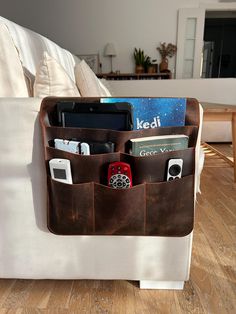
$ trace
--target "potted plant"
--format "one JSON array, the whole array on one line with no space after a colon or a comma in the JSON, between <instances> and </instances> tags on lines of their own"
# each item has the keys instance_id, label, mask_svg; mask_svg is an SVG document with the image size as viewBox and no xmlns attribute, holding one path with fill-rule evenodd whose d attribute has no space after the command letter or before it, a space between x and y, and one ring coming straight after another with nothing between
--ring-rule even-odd
<instances>
[{"instance_id":1,"label":"potted plant","mask_svg":"<svg viewBox=\"0 0 236 314\"><path fill-rule=\"evenodd\" d=\"M151 65L151 58L149 56L145 55L144 60L144 71L145 73L149 73L149 68Z\"/></svg>"},{"instance_id":2,"label":"potted plant","mask_svg":"<svg viewBox=\"0 0 236 314\"><path fill-rule=\"evenodd\" d=\"M140 49L135 48L134 50L133 57L134 55L135 64L136 68L135 66L135 73L144 73L144 69L145 59L144 51L139 48Z\"/></svg>"},{"instance_id":3,"label":"potted plant","mask_svg":"<svg viewBox=\"0 0 236 314\"><path fill-rule=\"evenodd\" d=\"M166 44L165 42L161 42L159 47L157 47L157 51L158 50L160 54L162 59L160 64L159 66L160 72L164 71L168 69L168 58L166 57L173 57L176 53L177 49L176 45L170 43Z\"/></svg>"},{"instance_id":4,"label":"potted plant","mask_svg":"<svg viewBox=\"0 0 236 314\"><path fill-rule=\"evenodd\" d=\"M150 63L147 69L147 73L151 74L153 73L157 73L157 69L158 65L157 64L157 60L155 59L151 61L150 62Z\"/></svg>"}]
</instances>

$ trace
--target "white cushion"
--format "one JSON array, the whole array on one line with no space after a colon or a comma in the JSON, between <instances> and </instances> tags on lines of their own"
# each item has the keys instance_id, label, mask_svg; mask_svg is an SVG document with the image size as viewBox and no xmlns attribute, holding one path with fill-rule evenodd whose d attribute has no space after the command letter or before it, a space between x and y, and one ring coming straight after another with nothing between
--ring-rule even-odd
<instances>
[{"instance_id":1,"label":"white cushion","mask_svg":"<svg viewBox=\"0 0 236 314\"><path fill-rule=\"evenodd\" d=\"M111 89L107 80L105 79L99 79L99 84L102 91L102 94L99 96L110 97L112 96Z\"/></svg>"},{"instance_id":2,"label":"white cushion","mask_svg":"<svg viewBox=\"0 0 236 314\"><path fill-rule=\"evenodd\" d=\"M5 24L0 24L0 97L28 97L28 92L21 63L19 57L18 53L7 28Z\"/></svg>"},{"instance_id":3,"label":"white cushion","mask_svg":"<svg viewBox=\"0 0 236 314\"><path fill-rule=\"evenodd\" d=\"M77 86L80 91L81 95L84 97L108 97L112 95L110 93L103 83L99 80L95 74L84 60L83 59L80 63L76 64L75 69L75 77Z\"/></svg>"},{"instance_id":4,"label":"white cushion","mask_svg":"<svg viewBox=\"0 0 236 314\"><path fill-rule=\"evenodd\" d=\"M45 37L6 19L0 16L0 22L7 25L8 28L13 41L19 52L20 59L23 65L29 72L35 76L37 67L42 57L43 52L46 51L55 59L59 62L66 71L72 80L75 81L74 70L75 63L79 60L68 51L62 48L50 40Z\"/></svg>"},{"instance_id":5,"label":"white cushion","mask_svg":"<svg viewBox=\"0 0 236 314\"><path fill-rule=\"evenodd\" d=\"M42 61L40 63L37 70L34 85L34 96L43 98L49 96L75 96L79 98L80 94L75 84L60 64L46 52L44 52Z\"/></svg>"}]
</instances>

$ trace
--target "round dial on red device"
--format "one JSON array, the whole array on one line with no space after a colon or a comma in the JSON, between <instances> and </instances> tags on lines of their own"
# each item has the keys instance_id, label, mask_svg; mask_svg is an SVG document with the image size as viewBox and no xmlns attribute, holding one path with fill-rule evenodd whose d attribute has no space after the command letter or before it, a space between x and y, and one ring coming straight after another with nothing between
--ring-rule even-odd
<instances>
[{"instance_id":1,"label":"round dial on red device","mask_svg":"<svg viewBox=\"0 0 236 314\"><path fill-rule=\"evenodd\" d=\"M110 179L109 181L109 185L114 188L119 188L117 189L125 188L129 188L131 185L130 179L127 176L123 175L122 176L118 174L117 175L113 175Z\"/></svg>"}]
</instances>

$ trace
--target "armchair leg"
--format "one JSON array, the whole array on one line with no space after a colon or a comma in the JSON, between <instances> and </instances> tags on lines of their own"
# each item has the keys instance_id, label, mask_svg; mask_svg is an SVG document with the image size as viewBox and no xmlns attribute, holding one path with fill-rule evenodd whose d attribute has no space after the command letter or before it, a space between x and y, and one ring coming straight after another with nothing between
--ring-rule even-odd
<instances>
[{"instance_id":1,"label":"armchair leg","mask_svg":"<svg viewBox=\"0 0 236 314\"><path fill-rule=\"evenodd\" d=\"M140 289L162 289L179 290L183 290L184 286L184 281L157 281L145 280L141 280L140 283Z\"/></svg>"}]
</instances>

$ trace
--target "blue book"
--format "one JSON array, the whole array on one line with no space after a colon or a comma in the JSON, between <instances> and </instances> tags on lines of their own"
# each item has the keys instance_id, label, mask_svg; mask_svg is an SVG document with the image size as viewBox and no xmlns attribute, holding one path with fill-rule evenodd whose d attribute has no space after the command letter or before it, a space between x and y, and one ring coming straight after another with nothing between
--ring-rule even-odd
<instances>
[{"instance_id":1,"label":"blue book","mask_svg":"<svg viewBox=\"0 0 236 314\"><path fill-rule=\"evenodd\" d=\"M143 98L139 97L135 98L116 98L110 97L112 98L101 98L100 102L104 103L127 102L131 104L133 108L133 116L134 130L140 130L144 129L162 127L181 126L185 126L186 102L186 98Z\"/></svg>"}]
</instances>

